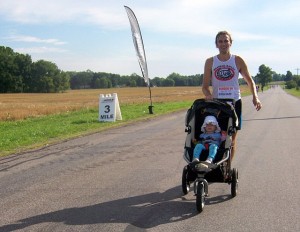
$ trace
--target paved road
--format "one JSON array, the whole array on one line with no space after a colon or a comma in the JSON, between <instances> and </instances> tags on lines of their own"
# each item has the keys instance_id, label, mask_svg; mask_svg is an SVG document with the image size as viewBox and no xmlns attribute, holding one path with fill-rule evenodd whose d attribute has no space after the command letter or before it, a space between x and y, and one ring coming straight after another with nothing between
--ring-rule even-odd
<instances>
[{"instance_id":1,"label":"paved road","mask_svg":"<svg viewBox=\"0 0 300 232\"><path fill-rule=\"evenodd\" d=\"M233 165L239 169L239 192L236 198L230 199L230 186L222 183L214 183L209 186L209 198L203 212L199 215L196 210L195 199L192 192L185 196L181 195L181 179L182 169L185 164L182 155L185 136L184 129L184 121L185 111L128 126L76 139L35 151L0 159L0 231L124 231L128 232L147 231L276 231L300 231L300 177L300 145L300 100L288 95L280 87L259 94L264 106L260 112L255 111L249 97L243 99L244 109L244 117L243 130L239 133L238 142L239 146Z\"/></svg>"}]
</instances>

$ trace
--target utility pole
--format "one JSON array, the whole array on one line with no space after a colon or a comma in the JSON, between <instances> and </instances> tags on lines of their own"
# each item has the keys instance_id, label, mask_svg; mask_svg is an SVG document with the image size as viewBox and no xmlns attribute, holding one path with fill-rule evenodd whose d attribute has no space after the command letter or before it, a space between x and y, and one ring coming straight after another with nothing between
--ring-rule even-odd
<instances>
[{"instance_id":1,"label":"utility pole","mask_svg":"<svg viewBox=\"0 0 300 232\"><path fill-rule=\"evenodd\" d=\"M297 72L297 78L298 76L298 72L300 69L298 68L296 68Z\"/></svg>"}]
</instances>

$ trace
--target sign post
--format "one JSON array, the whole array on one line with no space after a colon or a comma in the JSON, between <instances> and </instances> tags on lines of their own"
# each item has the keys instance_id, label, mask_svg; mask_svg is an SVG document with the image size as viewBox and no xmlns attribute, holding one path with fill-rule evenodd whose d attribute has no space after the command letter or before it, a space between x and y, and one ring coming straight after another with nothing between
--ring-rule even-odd
<instances>
[{"instance_id":1,"label":"sign post","mask_svg":"<svg viewBox=\"0 0 300 232\"><path fill-rule=\"evenodd\" d=\"M113 95L109 94L103 95L105 94L100 94L99 101L99 121L115 122L117 120L122 120L122 117L118 99L117 93L113 93Z\"/></svg>"}]
</instances>

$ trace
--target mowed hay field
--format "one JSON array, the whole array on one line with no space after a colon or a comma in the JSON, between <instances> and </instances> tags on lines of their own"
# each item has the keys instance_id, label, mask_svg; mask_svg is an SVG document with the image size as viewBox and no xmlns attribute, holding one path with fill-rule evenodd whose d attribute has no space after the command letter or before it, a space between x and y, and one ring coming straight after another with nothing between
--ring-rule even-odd
<instances>
[{"instance_id":1,"label":"mowed hay field","mask_svg":"<svg viewBox=\"0 0 300 232\"><path fill-rule=\"evenodd\" d=\"M149 88L145 87L141 87L139 88L123 88L101 89L71 90L64 93L36 93L0 94L0 121L12 121L48 115L61 113L83 109L94 109L99 107L99 94L108 94L117 93L119 100L121 106L127 105L149 103L150 105L150 99ZM188 101L192 102L196 99L205 97L202 93L201 86L195 87L159 87L151 88L153 106L157 103ZM243 95L249 94L248 86L241 86L241 90Z\"/></svg>"},{"instance_id":2,"label":"mowed hay field","mask_svg":"<svg viewBox=\"0 0 300 232\"><path fill-rule=\"evenodd\" d=\"M133 122L180 110L186 110L191 106L195 99L204 98L200 87L163 87L151 88L154 110L154 114L149 114L146 108L150 105L149 88L128 88L85 90L71 90L64 93L48 94L0 94L0 157L8 154L17 153L30 149L34 149L64 140L100 131ZM99 122L98 118L99 100L100 94L112 94L117 92L119 100L122 114L122 119L112 123Z\"/></svg>"},{"instance_id":3,"label":"mowed hay field","mask_svg":"<svg viewBox=\"0 0 300 232\"><path fill-rule=\"evenodd\" d=\"M99 106L99 94L108 94L117 93L119 99L120 105L150 103L150 99L149 88L145 87L141 88L123 88L101 89L71 90L64 93L41 93L37 94L31 93L5 94L0 94L0 121L9 121L20 120L28 118L61 113L83 109L98 108ZM163 102L168 102L191 101L191 105L195 99L204 97L203 96L200 85L197 87L159 87L151 88L152 98L153 104Z\"/></svg>"}]
</instances>

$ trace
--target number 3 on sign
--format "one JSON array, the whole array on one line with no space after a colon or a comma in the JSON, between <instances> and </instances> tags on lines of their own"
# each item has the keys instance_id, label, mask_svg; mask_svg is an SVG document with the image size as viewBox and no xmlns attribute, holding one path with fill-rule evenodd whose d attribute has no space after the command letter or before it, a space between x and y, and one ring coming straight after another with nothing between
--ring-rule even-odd
<instances>
[{"instance_id":1,"label":"number 3 on sign","mask_svg":"<svg viewBox=\"0 0 300 232\"><path fill-rule=\"evenodd\" d=\"M104 96L104 94L100 94L99 103L99 121L109 121L113 122L116 120L122 120L122 118L119 103L118 98L116 93L112 94L114 95L108 94Z\"/></svg>"},{"instance_id":2,"label":"number 3 on sign","mask_svg":"<svg viewBox=\"0 0 300 232\"><path fill-rule=\"evenodd\" d=\"M103 112L108 113L110 112L110 106L109 105L105 105L105 109L107 109Z\"/></svg>"}]
</instances>

